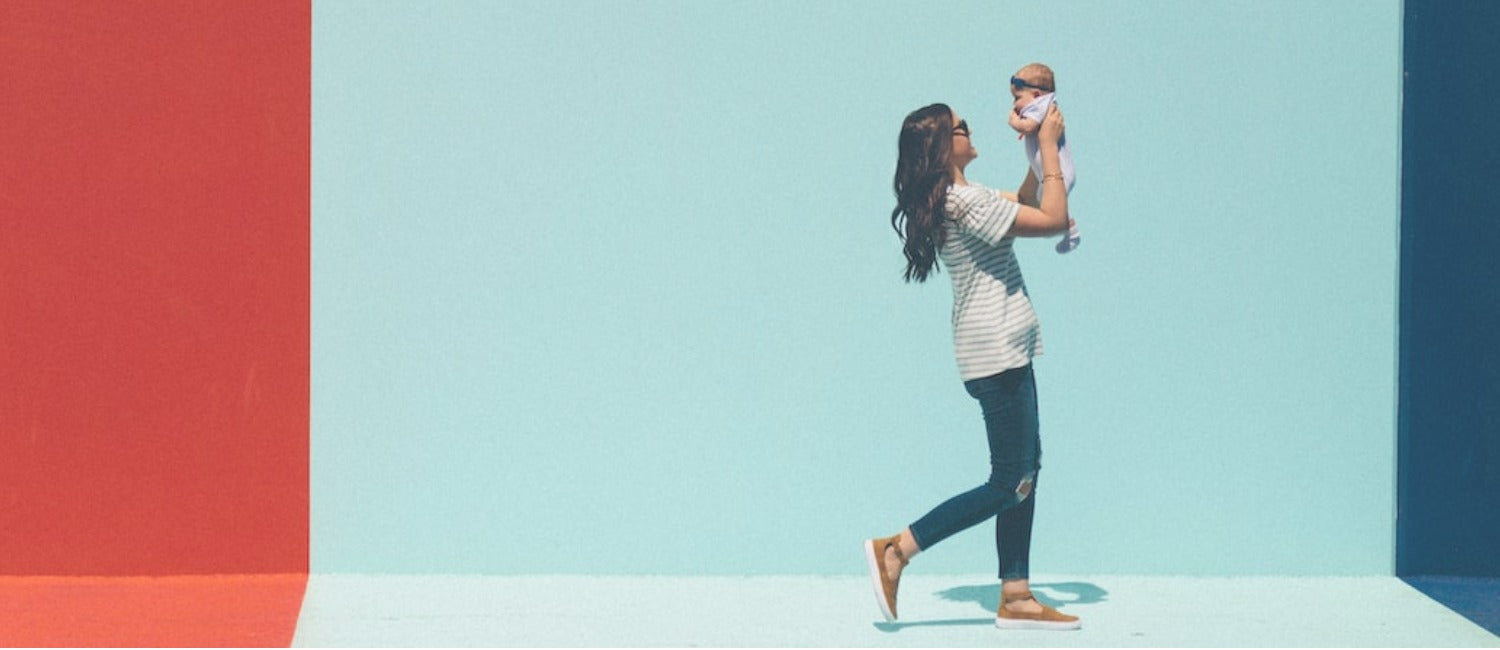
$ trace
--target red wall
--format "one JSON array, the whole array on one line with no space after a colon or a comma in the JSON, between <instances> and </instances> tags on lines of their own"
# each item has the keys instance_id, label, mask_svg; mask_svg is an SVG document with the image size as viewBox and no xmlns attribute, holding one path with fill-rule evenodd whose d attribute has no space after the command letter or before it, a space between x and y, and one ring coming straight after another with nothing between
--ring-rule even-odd
<instances>
[{"instance_id":1,"label":"red wall","mask_svg":"<svg viewBox=\"0 0 1500 650\"><path fill-rule=\"evenodd\" d=\"M257 0L152 2L6 0L0 3L0 575L131 575L307 572L308 539L310 2Z\"/></svg>"}]
</instances>

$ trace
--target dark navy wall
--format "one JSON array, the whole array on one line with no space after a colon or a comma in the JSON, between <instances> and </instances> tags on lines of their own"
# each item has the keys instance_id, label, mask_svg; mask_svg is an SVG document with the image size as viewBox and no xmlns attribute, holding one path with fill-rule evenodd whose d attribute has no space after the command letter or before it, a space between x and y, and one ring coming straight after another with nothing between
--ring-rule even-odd
<instances>
[{"instance_id":1,"label":"dark navy wall","mask_svg":"<svg viewBox=\"0 0 1500 650\"><path fill-rule=\"evenodd\" d=\"M1500 576L1500 35L1500 1L1405 0L1399 383L1397 573L1403 576L1427 575Z\"/></svg>"}]
</instances>

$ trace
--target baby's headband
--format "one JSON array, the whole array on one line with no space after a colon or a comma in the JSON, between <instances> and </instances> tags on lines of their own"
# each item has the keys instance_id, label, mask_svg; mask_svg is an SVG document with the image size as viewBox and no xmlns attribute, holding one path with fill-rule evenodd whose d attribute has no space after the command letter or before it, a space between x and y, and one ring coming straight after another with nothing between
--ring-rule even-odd
<instances>
[{"instance_id":1,"label":"baby's headband","mask_svg":"<svg viewBox=\"0 0 1500 650\"><path fill-rule=\"evenodd\" d=\"M1016 76L1012 76L1010 79L1010 83L1014 86L1021 88L1032 88L1048 92L1054 92L1054 88L1039 85L1028 82Z\"/></svg>"}]
</instances>

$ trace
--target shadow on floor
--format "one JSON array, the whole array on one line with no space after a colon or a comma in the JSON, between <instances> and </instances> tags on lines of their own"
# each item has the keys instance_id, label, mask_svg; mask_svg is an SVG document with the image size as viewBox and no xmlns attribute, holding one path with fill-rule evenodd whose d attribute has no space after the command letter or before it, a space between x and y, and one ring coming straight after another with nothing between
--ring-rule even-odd
<instances>
[{"instance_id":1,"label":"shadow on floor","mask_svg":"<svg viewBox=\"0 0 1500 650\"><path fill-rule=\"evenodd\" d=\"M883 632L896 632L904 628L919 627L981 625L994 625L994 613L999 609L1000 585L996 582L979 585L960 586L937 592L937 596L952 602L974 602L988 614L985 618L957 619L904 622L878 622L873 625ZM1108 591L1094 584L1085 582L1058 582L1054 583L1032 583L1031 588L1038 601L1053 607L1099 603L1107 600Z\"/></svg>"},{"instance_id":2,"label":"shadow on floor","mask_svg":"<svg viewBox=\"0 0 1500 650\"><path fill-rule=\"evenodd\" d=\"M1407 576L1402 578L1409 585L1495 635L1500 636L1500 578L1480 578L1437 576Z\"/></svg>"},{"instance_id":3,"label":"shadow on floor","mask_svg":"<svg viewBox=\"0 0 1500 650\"><path fill-rule=\"evenodd\" d=\"M1038 601L1049 606L1058 607L1099 603L1107 600L1108 591L1092 583L1082 582L1057 582L1055 583L1032 583L1031 588ZM994 612L998 610L1000 599L1000 586L997 582L987 584L955 587L935 594L946 600L956 602L974 602L988 612Z\"/></svg>"},{"instance_id":4,"label":"shadow on floor","mask_svg":"<svg viewBox=\"0 0 1500 650\"><path fill-rule=\"evenodd\" d=\"M962 619L951 619L905 622L873 622L874 627L882 632L893 633L905 628L928 627L995 625L994 616L984 618Z\"/></svg>"}]
</instances>

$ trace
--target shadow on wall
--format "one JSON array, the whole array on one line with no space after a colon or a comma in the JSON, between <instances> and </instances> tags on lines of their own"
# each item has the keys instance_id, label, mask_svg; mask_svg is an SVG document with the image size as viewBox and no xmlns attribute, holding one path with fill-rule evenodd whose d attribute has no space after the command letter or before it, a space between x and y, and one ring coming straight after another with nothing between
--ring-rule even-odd
<instances>
[{"instance_id":1,"label":"shadow on wall","mask_svg":"<svg viewBox=\"0 0 1500 650\"><path fill-rule=\"evenodd\" d=\"M975 625L994 625L994 612L998 611L1000 600L1000 586L997 582L979 585L960 586L941 591L936 594L945 600L956 602L974 602L989 615L983 618L934 620L905 623L893 623L879 622L874 624L877 629L886 632L895 632L904 628L917 627ZM1107 601L1108 591L1097 585L1085 582L1059 582L1055 583L1033 583L1031 587L1038 601L1048 606L1085 605Z\"/></svg>"}]
</instances>

